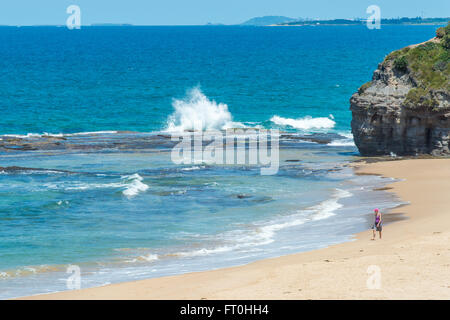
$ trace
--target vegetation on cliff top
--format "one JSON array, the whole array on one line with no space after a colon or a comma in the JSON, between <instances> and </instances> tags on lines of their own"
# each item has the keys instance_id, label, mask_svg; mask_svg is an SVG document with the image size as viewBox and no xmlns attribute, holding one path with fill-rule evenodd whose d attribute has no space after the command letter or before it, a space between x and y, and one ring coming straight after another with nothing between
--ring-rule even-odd
<instances>
[{"instance_id":1,"label":"vegetation on cliff top","mask_svg":"<svg viewBox=\"0 0 450 320\"><path fill-rule=\"evenodd\" d=\"M364 84L358 89L358 93L361 94L363 94L366 90L367 89L372 85L372 81L370 81Z\"/></svg>"},{"instance_id":2,"label":"vegetation on cliff top","mask_svg":"<svg viewBox=\"0 0 450 320\"><path fill-rule=\"evenodd\" d=\"M429 91L441 90L450 91L450 23L445 27L439 28L436 32L436 38L432 40L416 46L407 47L393 52L387 56L383 64L392 63L393 69L401 73L408 72L411 78L417 87L410 90L403 104L405 107L436 107L439 103L434 100Z\"/></svg>"}]
</instances>

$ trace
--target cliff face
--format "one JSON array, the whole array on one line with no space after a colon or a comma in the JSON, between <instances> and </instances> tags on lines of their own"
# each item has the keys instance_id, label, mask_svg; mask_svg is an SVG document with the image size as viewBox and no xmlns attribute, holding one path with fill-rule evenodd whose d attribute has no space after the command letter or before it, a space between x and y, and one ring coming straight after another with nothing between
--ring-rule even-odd
<instances>
[{"instance_id":1,"label":"cliff face","mask_svg":"<svg viewBox=\"0 0 450 320\"><path fill-rule=\"evenodd\" d=\"M378 67L373 76L372 81L362 86L350 99L352 118L351 126L355 142L362 156L384 155L392 153L399 155L431 154L436 155L450 155L450 117L449 50L443 44L441 39L435 38L430 41L420 45L412 46L391 53Z\"/></svg>"}]
</instances>

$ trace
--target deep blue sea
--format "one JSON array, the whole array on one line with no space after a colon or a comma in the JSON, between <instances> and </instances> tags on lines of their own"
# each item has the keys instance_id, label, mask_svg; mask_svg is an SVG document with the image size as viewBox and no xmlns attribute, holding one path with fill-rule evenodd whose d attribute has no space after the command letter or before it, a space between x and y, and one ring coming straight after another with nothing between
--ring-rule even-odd
<instances>
[{"instance_id":1,"label":"deep blue sea","mask_svg":"<svg viewBox=\"0 0 450 320\"><path fill-rule=\"evenodd\" d=\"M370 30L362 26L254 27L84 27L80 30L52 27L0 27L0 299L67 289L67 266L80 266L82 287L244 264L258 259L314 249L353 239L351 234L368 228L374 206L386 210L400 203L394 196L374 189L391 181L387 178L356 175L347 165L359 157L350 130L349 97L364 83L371 79L372 73L390 51L433 38L437 26L384 26L379 30ZM263 176L256 165L178 164L171 161L171 133L192 131L192 123L202 120L204 130L235 128L280 129L280 168L276 175Z\"/></svg>"}]
</instances>

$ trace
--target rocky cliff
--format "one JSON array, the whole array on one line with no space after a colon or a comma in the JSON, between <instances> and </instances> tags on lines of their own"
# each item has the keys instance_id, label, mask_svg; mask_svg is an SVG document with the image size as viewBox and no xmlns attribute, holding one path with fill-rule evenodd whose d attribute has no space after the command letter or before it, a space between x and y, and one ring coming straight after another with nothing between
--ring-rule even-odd
<instances>
[{"instance_id":1,"label":"rocky cliff","mask_svg":"<svg viewBox=\"0 0 450 320\"><path fill-rule=\"evenodd\" d=\"M450 71L450 23L447 27L438 29L436 37L424 43L407 47L389 54L374 73L371 81L361 86L357 92L350 99L352 118L351 126L355 142L362 156L384 155L392 153L399 155L431 154L436 155L450 155L450 83L449 79Z\"/></svg>"}]
</instances>

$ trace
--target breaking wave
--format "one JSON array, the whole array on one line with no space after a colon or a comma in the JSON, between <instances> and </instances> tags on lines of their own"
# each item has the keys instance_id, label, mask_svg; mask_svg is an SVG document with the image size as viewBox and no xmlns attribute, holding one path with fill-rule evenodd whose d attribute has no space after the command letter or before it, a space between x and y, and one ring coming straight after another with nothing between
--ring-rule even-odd
<instances>
[{"instance_id":1,"label":"breaking wave","mask_svg":"<svg viewBox=\"0 0 450 320\"><path fill-rule=\"evenodd\" d=\"M136 173L131 175L121 176L122 182L100 183L78 182L46 183L43 185L49 189L73 191L80 190L107 189L122 189L122 194L127 197L131 198L135 196L141 192L143 192L149 189L148 185L142 182L143 181L143 177Z\"/></svg>"},{"instance_id":2,"label":"breaking wave","mask_svg":"<svg viewBox=\"0 0 450 320\"><path fill-rule=\"evenodd\" d=\"M319 117L315 118L308 116L301 118L296 119L286 118L275 115L269 120L277 125L284 126L288 126L292 127L296 129L306 130L317 129L330 129L334 127L336 123L331 118L323 117Z\"/></svg>"},{"instance_id":3,"label":"breaking wave","mask_svg":"<svg viewBox=\"0 0 450 320\"><path fill-rule=\"evenodd\" d=\"M329 146L355 146L354 139L352 133L340 133L338 134L346 138L340 139L338 139L334 140L327 144Z\"/></svg>"},{"instance_id":4,"label":"breaking wave","mask_svg":"<svg viewBox=\"0 0 450 320\"><path fill-rule=\"evenodd\" d=\"M335 215L335 211L344 206L339 203L339 199L351 197L353 194L348 191L340 189L336 189L334 196L330 199L326 200L315 206L310 208L316 212L311 218L313 220L320 220L328 218Z\"/></svg>"},{"instance_id":5,"label":"breaking wave","mask_svg":"<svg viewBox=\"0 0 450 320\"><path fill-rule=\"evenodd\" d=\"M134 174L129 176L124 176L121 178L125 180L126 189L121 193L126 196L130 198L135 196L141 192L146 191L149 187L149 186L143 183L143 177L142 177L138 174Z\"/></svg>"},{"instance_id":6,"label":"breaking wave","mask_svg":"<svg viewBox=\"0 0 450 320\"><path fill-rule=\"evenodd\" d=\"M185 98L181 99L174 99L172 104L174 109L173 114L169 116L165 131L172 132L181 132L195 130L221 130L236 127L244 127L244 125L240 123L234 123L232 120L232 116L228 109L227 105L223 103L217 103L216 101L208 99L202 92L198 86L189 90Z\"/></svg>"},{"instance_id":7,"label":"breaking wave","mask_svg":"<svg viewBox=\"0 0 450 320\"><path fill-rule=\"evenodd\" d=\"M130 263L141 262L153 262L159 260L159 256L156 254L149 254L145 255L142 255L137 257L130 260L126 260L126 262Z\"/></svg>"}]
</instances>

